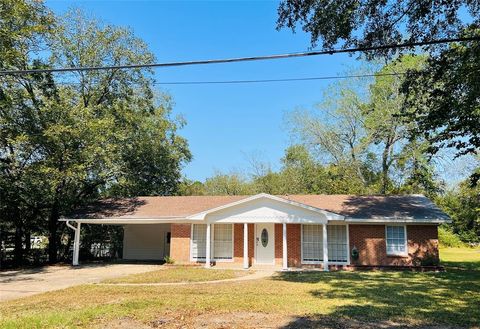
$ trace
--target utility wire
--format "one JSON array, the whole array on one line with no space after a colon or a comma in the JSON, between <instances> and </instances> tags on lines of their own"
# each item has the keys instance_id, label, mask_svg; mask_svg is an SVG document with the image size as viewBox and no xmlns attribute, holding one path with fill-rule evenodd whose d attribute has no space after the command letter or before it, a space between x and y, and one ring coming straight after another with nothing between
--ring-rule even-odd
<instances>
[{"instance_id":1,"label":"utility wire","mask_svg":"<svg viewBox=\"0 0 480 329\"><path fill-rule=\"evenodd\" d=\"M293 78L264 79L235 80L223 80L201 81L158 81L151 83L154 85L195 85L222 84L240 84L282 82L310 81L323 80L345 79L354 78L384 77L389 76L399 76L409 74L406 72L393 72L391 73L376 73L360 74L348 75L326 76L305 77ZM44 85L59 85L70 86L81 85L81 82L56 82L54 83L45 83ZM411 72L411 74L415 74L415 72Z\"/></svg>"},{"instance_id":2,"label":"utility wire","mask_svg":"<svg viewBox=\"0 0 480 329\"><path fill-rule=\"evenodd\" d=\"M0 71L0 75L22 74L43 73L54 73L82 71L94 71L105 70L128 69L145 68L168 67L214 64L266 60L271 60L289 58L314 56L323 55L330 55L344 53L362 52L393 49L400 48L410 48L418 46L423 46L447 43L473 41L480 41L480 36L469 37L448 39L440 39L436 40L385 45L381 46L363 47L317 51L302 52L282 54L261 56L244 57L221 59L217 59L190 61L170 62L162 63L140 64L109 66L75 67L43 69L17 70L6 70Z\"/></svg>"},{"instance_id":3,"label":"utility wire","mask_svg":"<svg viewBox=\"0 0 480 329\"><path fill-rule=\"evenodd\" d=\"M408 73L402 72L397 73L370 74L351 75L329 76L312 77L294 78L267 79L245 80L234 80L212 81L177 81L155 82L154 85L190 85L213 84L240 84L259 83L282 82L308 81L321 80L345 79L352 78L378 77L387 76L395 76L404 75Z\"/></svg>"}]
</instances>

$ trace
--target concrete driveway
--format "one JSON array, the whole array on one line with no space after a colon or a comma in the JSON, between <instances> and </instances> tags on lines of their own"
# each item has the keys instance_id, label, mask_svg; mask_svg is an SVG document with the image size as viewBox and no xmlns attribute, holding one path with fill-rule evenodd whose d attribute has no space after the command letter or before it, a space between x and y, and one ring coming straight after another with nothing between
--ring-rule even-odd
<instances>
[{"instance_id":1,"label":"concrete driveway","mask_svg":"<svg viewBox=\"0 0 480 329\"><path fill-rule=\"evenodd\" d=\"M56 290L87 283L96 283L108 279L133 274L151 271L161 269L162 265L130 264L91 264L74 267L66 265L54 266L47 266L38 268L8 271L4 271L0 272L0 301L4 301L23 297L49 291Z\"/></svg>"}]
</instances>

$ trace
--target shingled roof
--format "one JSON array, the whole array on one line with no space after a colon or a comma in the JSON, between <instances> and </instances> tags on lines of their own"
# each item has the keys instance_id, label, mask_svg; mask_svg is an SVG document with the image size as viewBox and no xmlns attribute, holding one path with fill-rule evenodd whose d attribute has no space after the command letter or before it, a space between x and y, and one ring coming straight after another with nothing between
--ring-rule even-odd
<instances>
[{"instance_id":1,"label":"shingled roof","mask_svg":"<svg viewBox=\"0 0 480 329\"><path fill-rule=\"evenodd\" d=\"M277 196L287 200L293 201L341 215L348 219L363 219L367 220L376 219L396 219L429 220L449 220L448 216L426 197L422 195L399 195L391 196L369 195L287 195L289 196ZM248 198L249 196L153 196L151 197L142 197L101 200L77 212L68 218L77 219L84 219L93 218L97 219L110 218L140 219L151 218L182 218Z\"/></svg>"}]
</instances>

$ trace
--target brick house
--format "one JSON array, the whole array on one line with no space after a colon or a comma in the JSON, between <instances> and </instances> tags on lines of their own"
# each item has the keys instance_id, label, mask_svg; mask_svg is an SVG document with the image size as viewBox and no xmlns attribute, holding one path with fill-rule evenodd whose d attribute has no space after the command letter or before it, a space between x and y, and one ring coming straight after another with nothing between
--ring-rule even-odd
<instances>
[{"instance_id":1,"label":"brick house","mask_svg":"<svg viewBox=\"0 0 480 329\"><path fill-rule=\"evenodd\" d=\"M413 266L422 264L426 260L439 260L437 225L450 221L447 215L441 211L427 197L420 195L392 196L315 195L299 195L277 196L262 193L254 196L189 196L145 197L103 200L79 212L70 218L60 219L75 231L73 265L78 264L81 224L103 224L122 225L124 229L123 259L161 260L168 255L180 264L202 263L207 267L224 262L230 262L246 268L260 264L278 266L286 269L296 267L321 267L327 271L329 267L358 266Z\"/></svg>"}]
</instances>

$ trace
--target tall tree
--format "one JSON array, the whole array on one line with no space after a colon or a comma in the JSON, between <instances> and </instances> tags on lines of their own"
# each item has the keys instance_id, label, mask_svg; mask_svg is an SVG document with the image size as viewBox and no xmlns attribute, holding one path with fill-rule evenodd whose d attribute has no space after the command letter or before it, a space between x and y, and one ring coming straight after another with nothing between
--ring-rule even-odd
<instances>
[{"instance_id":1,"label":"tall tree","mask_svg":"<svg viewBox=\"0 0 480 329\"><path fill-rule=\"evenodd\" d=\"M365 124L368 142L372 142L381 148L380 153L382 177L382 183L380 192L383 194L387 193L390 187L389 172L391 167L403 154L402 150L406 143L413 125L405 121L401 116L405 98L401 91L401 87L403 82L403 75L394 75L419 68L422 62L422 57L414 56L402 56L401 58L383 67L370 88L370 103L364 108Z\"/></svg>"},{"instance_id":2,"label":"tall tree","mask_svg":"<svg viewBox=\"0 0 480 329\"><path fill-rule=\"evenodd\" d=\"M480 243L480 186L472 187L469 181L463 181L459 186L452 190L447 191L444 195L437 197L435 200L440 207L451 217L453 222L451 224L453 231L459 235L464 242Z\"/></svg>"},{"instance_id":3,"label":"tall tree","mask_svg":"<svg viewBox=\"0 0 480 329\"><path fill-rule=\"evenodd\" d=\"M294 30L299 24L304 31L310 34L313 47L320 41L324 48L331 48L340 43L344 47L373 47L406 42L430 41L434 39L458 37L465 28L477 26L480 22L480 8L477 0L458 0L454 1L424 0L404 0L392 2L388 1L368 0L363 1L341 0L333 2L328 0L320 0L312 1L282 0L278 8L277 29L286 27ZM382 56L396 54L398 49L380 49L376 51L367 53L373 56ZM427 50L438 48L444 49L443 45L438 46L425 46ZM414 50L413 46L407 50Z\"/></svg>"},{"instance_id":4,"label":"tall tree","mask_svg":"<svg viewBox=\"0 0 480 329\"><path fill-rule=\"evenodd\" d=\"M206 179L204 186L206 195L245 195L254 194L251 186L245 177L238 173L223 174L223 173L218 172L210 178Z\"/></svg>"},{"instance_id":5,"label":"tall tree","mask_svg":"<svg viewBox=\"0 0 480 329\"><path fill-rule=\"evenodd\" d=\"M480 83L478 77L480 73L480 42L458 43L437 56L429 58L424 69L416 73L412 72L403 87L405 92L408 96L405 114L407 118L417 123L415 134L423 137L431 142L430 152L434 154L444 147L455 148L457 157L468 154L476 154L480 148ZM480 28L473 31L468 31L464 35L480 35ZM475 182L480 178L480 171L472 177Z\"/></svg>"},{"instance_id":6,"label":"tall tree","mask_svg":"<svg viewBox=\"0 0 480 329\"><path fill-rule=\"evenodd\" d=\"M366 134L363 111L368 97L362 96L368 93L368 81L355 81L336 83L330 86L324 94L324 101L316 106L316 111L297 110L288 115L288 123L291 127L291 132L300 138L300 141L316 152L327 163L333 163L337 165L348 162L357 169L358 176L361 180L365 179L361 170L361 163L367 154L368 144L364 141Z\"/></svg>"},{"instance_id":7,"label":"tall tree","mask_svg":"<svg viewBox=\"0 0 480 329\"><path fill-rule=\"evenodd\" d=\"M30 194L38 192L35 182L39 175L33 170L29 170L29 164L36 158L38 151L36 147L30 143L31 139L27 134L35 129L34 122L36 102L32 95L34 89L39 90L43 93L50 94L51 90L48 81L52 78L48 76L30 76L29 77L0 75L0 230L11 229L15 230L15 263L22 263L23 252L22 243L30 244L24 240L27 222L32 223L37 217L40 211L38 203ZM43 65L39 60L39 53L44 50L47 45L47 39L54 22L52 15L40 1L5 0L0 2L0 70L16 70L38 68Z\"/></svg>"},{"instance_id":8,"label":"tall tree","mask_svg":"<svg viewBox=\"0 0 480 329\"><path fill-rule=\"evenodd\" d=\"M309 1L282 0L278 8L277 29L286 27L294 30L299 24L311 37L311 42L314 47L319 42L326 50L338 45L342 47L373 47L396 43L430 41L435 39L465 37L480 37L480 7L477 0L439 1L424 0L384 1L371 0L363 1L342 0L338 1L319 0ZM455 147L460 155L468 153L477 153L480 146L480 120L479 107L480 91L477 74L480 70L479 50L480 40L472 41L460 42L450 46L443 44L429 45L421 48L430 55L427 65L422 68L422 72L409 75L405 82L409 105L405 107L407 117L417 123L418 129L412 132L424 136L432 145L430 152L435 153L440 147ZM365 52L367 58L390 58L401 53L418 51L415 47L396 49L379 49ZM476 174L474 181L480 178L480 173Z\"/></svg>"},{"instance_id":9,"label":"tall tree","mask_svg":"<svg viewBox=\"0 0 480 329\"><path fill-rule=\"evenodd\" d=\"M152 88L153 77L150 71L138 69L127 72L120 70L78 72L62 76L36 75L28 76L14 88L6 88L2 110L2 126L8 134L2 133L2 163L10 163L13 157L21 166L17 173L26 179L18 181L18 198L11 198L12 212L22 214L22 200L27 200L26 209L39 209L34 213L41 218L47 218L44 227L48 230L49 242L49 261L57 261L60 232L64 227L57 222L61 215L70 212L76 207L102 195L175 194L182 165L191 158L186 141L177 134L177 129L184 123L170 118L171 104L170 99L156 97ZM49 62L57 66L93 66L149 63L155 60L143 41L135 37L130 30L103 24L76 11L60 19L49 40L51 56ZM9 183L8 174L15 168L11 165L6 169L2 169L1 185ZM25 223L25 215L20 219Z\"/></svg>"}]
</instances>

